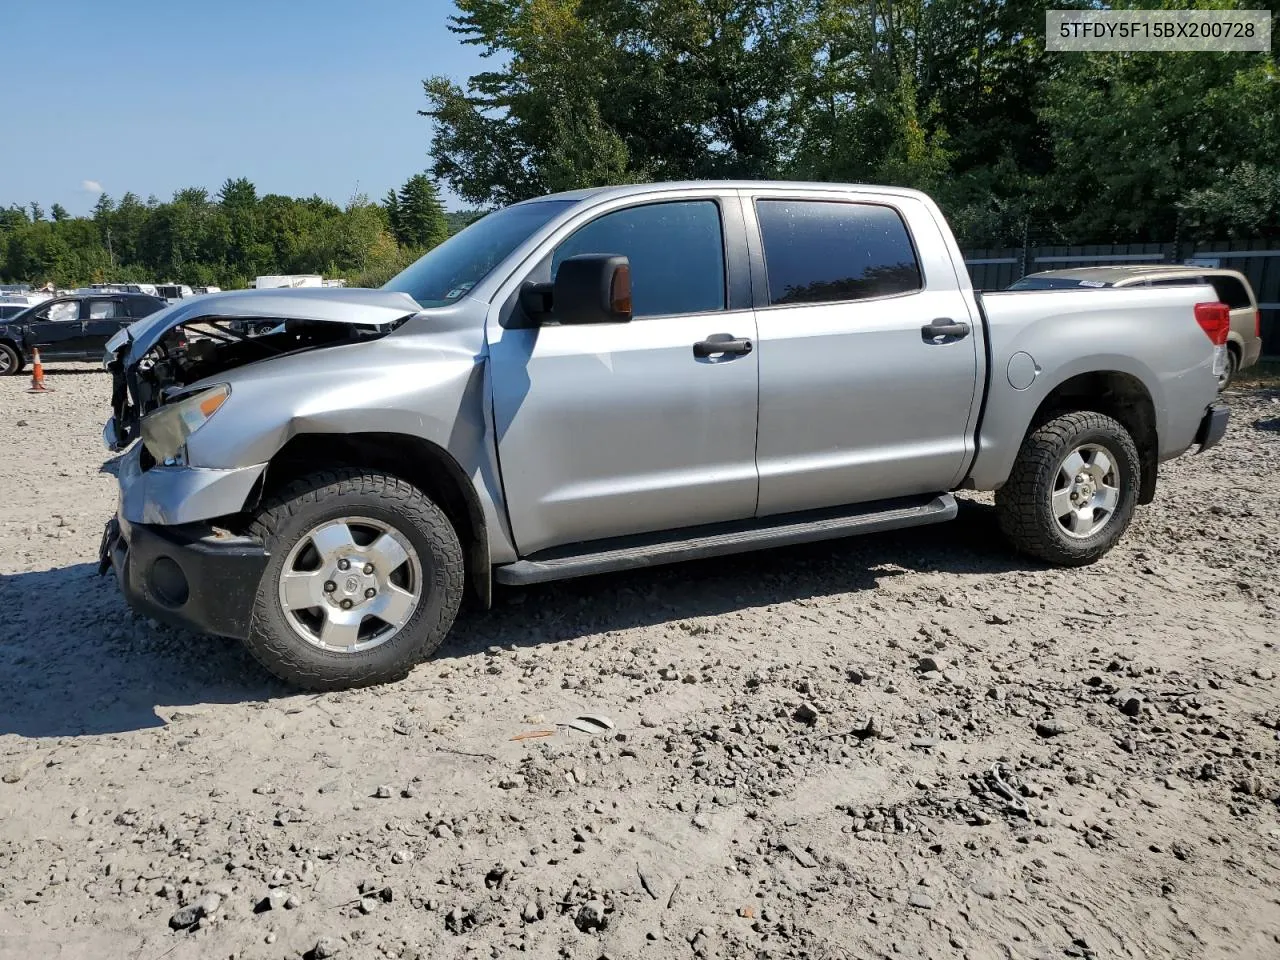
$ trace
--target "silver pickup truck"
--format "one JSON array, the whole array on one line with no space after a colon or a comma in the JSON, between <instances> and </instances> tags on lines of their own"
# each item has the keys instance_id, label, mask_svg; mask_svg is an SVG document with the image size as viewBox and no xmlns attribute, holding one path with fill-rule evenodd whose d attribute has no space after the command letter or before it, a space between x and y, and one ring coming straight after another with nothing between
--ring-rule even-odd
<instances>
[{"instance_id":1,"label":"silver pickup truck","mask_svg":"<svg viewBox=\"0 0 1280 960\"><path fill-rule=\"evenodd\" d=\"M381 289L242 291L184 300L130 327L108 345L114 409L103 436L119 457L119 510L104 532L101 558L133 606L157 618L240 639L268 669L293 684L330 689L397 679L441 644L468 589L487 606L494 584L525 584L945 521L956 515L955 489L995 490L998 524L1015 549L1051 564L1085 565L1107 552L1155 490L1159 462L1221 439L1228 411L1215 400L1230 315L1209 287L974 294L957 245L933 201L910 189L801 183L711 182L590 189L531 200L490 214L428 253Z\"/></svg>"}]
</instances>

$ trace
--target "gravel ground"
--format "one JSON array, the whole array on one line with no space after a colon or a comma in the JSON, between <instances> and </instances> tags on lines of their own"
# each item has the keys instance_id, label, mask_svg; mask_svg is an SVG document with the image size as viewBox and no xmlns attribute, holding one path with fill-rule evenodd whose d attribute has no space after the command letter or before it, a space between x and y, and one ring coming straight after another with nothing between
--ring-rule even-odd
<instances>
[{"instance_id":1,"label":"gravel ground","mask_svg":"<svg viewBox=\"0 0 1280 960\"><path fill-rule=\"evenodd\" d=\"M1158 495L1113 554L1086 570L1046 569L1011 556L999 542L988 505L973 500L953 525L500 594L494 612L465 614L441 655L395 686L335 695L297 695L268 679L236 644L161 627L128 613L111 580L94 577L98 537L115 501L99 438L109 381L90 367L50 366L51 394L27 395L23 379L0 381L3 511L0 515L0 672L8 681L0 718L0 957L168 958L597 957L1278 957L1280 949L1280 682L1275 679L1280 601L1280 391L1234 391L1232 429L1219 449L1167 465ZM608 716L616 728L596 736L557 725L582 713Z\"/></svg>"}]
</instances>

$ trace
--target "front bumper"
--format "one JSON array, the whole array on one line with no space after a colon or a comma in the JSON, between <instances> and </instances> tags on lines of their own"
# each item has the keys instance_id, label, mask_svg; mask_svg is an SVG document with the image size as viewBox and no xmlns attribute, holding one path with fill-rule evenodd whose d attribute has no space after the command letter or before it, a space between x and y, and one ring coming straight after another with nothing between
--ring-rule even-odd
<instances>
[{"instance_id":1,"label":"front bumper","mask_svg":"<svg viewBox=\"0 0 1280 960\"><path fill-rule=\"evenodd\" d=\"M202 523L171 527L134 524L118 516L107 522L100 549L100 575L112 570L131 608L172 625L240 639L248 636L255 596L269 556L261 543L250 538L226 534Z\"/></svg>"},{"instance_id":2,"label":"front bumper","mask_svg":"<svg viewBox=\"0 0 1280 960\"><path fill-rule=\"evenodd\" d=\"M133 524L183 525L238 513L244 510L266 469L266 463L228 469L153 466L145 470L141 461L143 446L139 441L118 458L118 478L120 493L119 514ZM109 444L115 437L114 417L104 428L104 442Z\"/></svg>"},{"instance_id":3,"label":"front bumper","mask_svg":"<svg viewBox=\"0 0 1280 960\"><path fill-rule=\"evenodd\" d=\"M1229 408L1225 402L1215 402L1208 407L1200 425L1194 442L1199 446L1198 452L1203 452L1218 443L1226 433L1229 419Z\"/></svg>"}]
</instances>

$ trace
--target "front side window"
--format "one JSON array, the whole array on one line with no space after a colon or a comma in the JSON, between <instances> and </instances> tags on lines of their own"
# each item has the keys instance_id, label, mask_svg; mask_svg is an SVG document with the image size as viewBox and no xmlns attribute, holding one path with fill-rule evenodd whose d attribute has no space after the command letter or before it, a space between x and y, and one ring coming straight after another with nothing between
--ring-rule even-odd
<instances>
[{"instance_id":1,"label":"front side window","mask_svg":"<svg viewBox=\"0 0 1280 960\"><path fill-rule=\"evenodd\" d=\"M79 301L59 301L49 305L37 318L53 322L64 322L79 320L80 305Z\"/></svg>"},{"instance_id":2,"label":"front side window","mask_svg":"<svg viewBox=\"0 0 1280 960\"><path fill-rule=\"evenodd\" d=\"M760 199L755 202L764 248L770 304L775 305L840 302L896 295L921 290L923 285L919 263L902 217L893 209L884 205L830 201Z\"/></svg>"},{"instance_id":3,"label":"front side window","mask_svg":"<svg viewBox=\"0 0 1280 960\"><path fill-rule=\"evenodd\" d=\"M711 312L725 309L726 301L724 240L718 203L709 199L648 204L607 213L579 229L556 248L551 265L552 279L564 259L583 254L624 255L629 258L634 318Z\"/></svg>"}]
</instances>

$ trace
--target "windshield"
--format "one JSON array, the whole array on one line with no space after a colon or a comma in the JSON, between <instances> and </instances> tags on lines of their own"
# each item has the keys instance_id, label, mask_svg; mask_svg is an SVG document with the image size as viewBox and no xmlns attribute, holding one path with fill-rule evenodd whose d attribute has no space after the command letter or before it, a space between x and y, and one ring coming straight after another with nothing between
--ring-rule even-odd
<instances>
[{"instance_id":1,"label":"windshield","mask_svg":"<svg viewBox=\"0 0 1280 960\"><path fill-rule=\"evenodd\" d=\"M521 243L554 217L576 203L571 200L549 200L516 205L488 214L434 248L384 285L383 289L407 293L424 307L444 306L462 298Z\"/></svg>"},{"instance_id":2,"label":"windshield","mask_svg":"<svg viewBox=\"0 0 1280 960\"><path fill-rule=\"evenodd\" d=\"M1076 288L1102 288L1109 285L1106 281L1088 280L1071 277L1042 277L1030 276L1017 281L1007 289L1012 290L1034 290Z\"/></svg>"}]
</instances>

